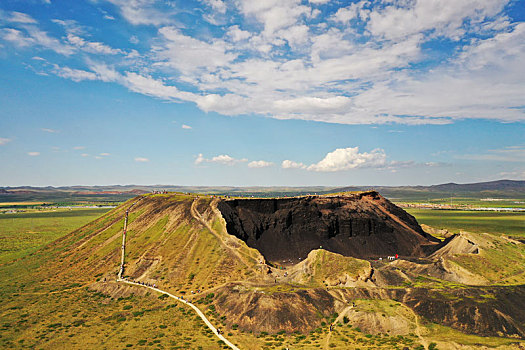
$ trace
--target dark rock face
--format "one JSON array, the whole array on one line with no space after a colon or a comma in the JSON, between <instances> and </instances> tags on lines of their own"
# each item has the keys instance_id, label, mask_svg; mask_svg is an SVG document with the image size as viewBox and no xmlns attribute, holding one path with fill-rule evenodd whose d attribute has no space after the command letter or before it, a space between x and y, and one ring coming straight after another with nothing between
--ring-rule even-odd
<instances>
[{"instance_id":1,"label":"dark rock face","mask_svg":"<svg viewBox=\"0 0 525 350\"><path fill-rule=\"evenodd\" d=\"M507 336L525 338L525 312L525 286L510 286L506 287L471 288L448 290L432 290L417 288L409 292L402 298L403 302L420 315L433 322L452 327L466 333L476 334L484 336Z\"/></svg>"},{"instance_id":2,"label":"dark rock face","mask_svg":"<svg viewBox=\"0 0 525 350\"><path fill-rule=\"evenodd\" d=\"M438 289L413 288L409 289L353 288L345 289L343 293L349 299L383 299L387 298L399 301L411 308L414 312L428 321L451 327L465 333L486 336L525 338L525 285L505 286Z\"/></svg>"},{"instance_id":3,"label":"dark rock face","mask_svg":"<svg viewBox=\"0 0 525 350\"><path fill-rule=\"evenodd\" d=\"M354 195L336 196L332 197L318 196L272 199L241 199L222 201L217 204L225 220L228 232L245 241L249 246L257 249L270 261L289 261L296 262L300 259L304 259L312 249L322 248L339 254L361 258L380 257L398 254L402 256L424 256L427 249L423 246L434 246L437 241L425 233L413 217L375 192L365 192Z\"/></svg>"}]
</instances>

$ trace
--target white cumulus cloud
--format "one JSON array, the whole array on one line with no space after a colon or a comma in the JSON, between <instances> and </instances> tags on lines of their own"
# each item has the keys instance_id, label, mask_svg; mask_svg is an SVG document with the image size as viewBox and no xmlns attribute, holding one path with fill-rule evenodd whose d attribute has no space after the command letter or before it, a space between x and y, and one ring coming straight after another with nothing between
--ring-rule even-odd
<instances>
[{"instance_id":1,"label":"white cumulus cloud","mask_svg":"<svg viewBox=\"0 0 525 350\"><path fill-rule=\"evenodd\" d=\"M367 152L359 153L358 147L341 148L328 153L320 162L310 165L306 170L325 172L329 172L346 170L358 168L371 167L383 167L386 163L386 155L383 149L376 149L367 154Z\"/></svg>"},{"instance_id":2,"label":"white cumulus cloud","mask_svg":"<svg viewBox=\"0 0 525 350\"><path fill-rule=\"evenodd\" d=\"M237 159L225 154L221 155L218 155L211 158L204 158L204 157L202 153L197 156L197 157L194 163L194 164L198 165L204 163L204 162L209 163L216 163L230 166L236 164L236 163L245 162L248 160L244 158L242 159Z\"/></svg>"},{"instance_id":3,"label":"white cumulus cloud","mask_svg":"<svg viewBox=\"0 0 525 350\"><path fill-rule=\"evenodd\" d=\"M309 171L324 172L331 172L349 170L359 168L391 168L404 167L413 165L413 162L387 162L384 150L380 149L375 149L370 152L364 152L360 153L358 147L350 147L348 148L340 148L328 153L322 160L317 163L312 164L308 166L303 163L297 162L290 160L284 160L281 165L283 169L305 169Z\"/></svg>"},{"instance_id":4,"label":"white cumulus cloud","mask_svg":"<svg viewBox=\"0 0 525 350\"><path fill-rule=\"evenodd\" d=\"M213 12L214 18L235 18L235 23L225 20L220 31L177 23L175 14L185 11L172 2L151 0L105 0L117 7L116 23L123 18L133 25L153 25L150 38L142 32L131 33L130 43L138 43L138 37L145 43L127 51L90 39L89 29L72 20L51 20L64 27L66 34L62 36L41 30L36 20L22 12L5 12L2 18L7 25L0 27L0 38L20 50L35 49L53 50L71 61L62 60L59 67L51 63L44 65L53 74L73 81L98 80L122 85L132 91L168 101L195 103L201 110L231 115L256 114L279 119L296 119L345 124L444 124L467 118L488 119L509 122L525 120L523 105L525 45L525 23L512 19L508 5L511 0L405 0L338 2L326 0L200 0L207 10L195 14L205 20ZM428 45L440 40L448 40L453 47L439 49L440 59L436 61L433 49L441 45ZM318 6L327 9L320 16ZM122 60L115 60L122 53Z\"/></svg>"},{"instance_id":5,"label":"white cumulus cloud","mask_svg":"<svg viewBox=\"0 0 525 350\"><path fill-rule=\"evenodd\" d=\"M281 165L283 169L305 169L306 167L306 165L302 163L289 160L284 160Z\"/></svg>"},{"instance_id":6,"label":"white cumulus cloud","mask_svg":"<svg viewBox=\"0 0 525 350\"><path fill-rule=\"evenodd\" d=\"M262 168L271 166L274 163L262 160L258 160L260 161L252 161L247 164L248 167L253 168Z\"/></svg>"}]
</instances>

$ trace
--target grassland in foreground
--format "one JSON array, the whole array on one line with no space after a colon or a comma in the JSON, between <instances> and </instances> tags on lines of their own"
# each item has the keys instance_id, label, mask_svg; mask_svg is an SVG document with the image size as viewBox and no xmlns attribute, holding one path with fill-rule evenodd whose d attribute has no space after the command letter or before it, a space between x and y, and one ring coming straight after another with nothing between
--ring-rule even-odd
<instances>
[{"instance_id":1,"label":"grassland in foreground","mask_svg":"<svg viewBox=\"0 0 525 350\"><path fill-rule=\"evenodd\" d=\"M34 251L40 247L63 236L68 233L90 222L109 211L111 209L105 208L98 208L96 209L58 209L51 211L38 211L22 213L6 214L0 215L0 263L4 263L11 260L21 257Z\"/></svg>"},{"instance_id":2,"label":"grassland in foreground","mask_svg":"<svg viewBox=\"0 0 525 350\"><path fill-rule=\"evenodd\" d=\"M20 261L8 263L0 267L1 282L0 295L0 313L2 320L0 327L0 348L60 348L66 344L71 348L122 348L220 349L224 348L187 307L159 298L156 294L130 296L126 298L112 299L85 288L85 281L65 281L60 285L46 283L36 268L53 260L56 251L36 251L45 243L60 237L94 219L109 209L81 209L42 213L5 214L0 216L0 236L3 241L5 236L13 242L25 235L29 237L24 243L16 242L19 246L14 252L25 258ZM231 329L226 335L236 343L247 349L281 349L290 345L297 349L335 348L364 349L402 349L406 346L412 349L421 349L416 335L394 336L383 334L366 334L350 323L341 321L332 334L329 342L325 342L328 336L327 325L333 321L337 315L333 315L322 327L307 334L253 334ZM452 228L451 223L456 219L457 230L499 232L507 233L510 226L523 235L524 214L508 213L462 212L419 210L423 213L414 214L422 224L434 219L430 226ZM473 344L488 343L487 337L467 336L445 327L440 326L430 333L439 345L439 339L448 333L465 337ZM492 346L510 343L508 339L493 338ZM461 217L466 213L473 214L465 218ZM0 260L7 252L1 251ZM35 250L34 256L27 255ZM220 324L219 318L213 323Z\"/></svg>"}]
</instances>

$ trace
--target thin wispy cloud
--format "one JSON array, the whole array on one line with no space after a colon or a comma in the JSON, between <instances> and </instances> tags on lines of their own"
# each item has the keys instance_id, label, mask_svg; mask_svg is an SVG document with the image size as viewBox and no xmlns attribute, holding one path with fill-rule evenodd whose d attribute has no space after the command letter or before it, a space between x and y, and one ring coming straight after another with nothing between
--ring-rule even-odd
<instances>
[{"instance_id":1,"label":"thin wispy cloud","mask_svg":"<svg viewBox=\"0 0 525 350\"><path fill-rule=\"evenodd\" d=\"M80 50L84 51L88 53L106 55L112 55L121 54L125 52L123 50L117 49L112 48L104 43L88 41L76 35L69 33L67 36L67 40L69 44L76 47Z\"/></svg>"},{"instance_id":2,"label":"thin wispy cloud","mask_svg":"<svg viewBox=\"0 0 525 350\"><path fill-rule=\"evenodd\" d=\"M261 160L256 160L250 161L246 158L235 158L229 155L225 154L219 155L209 158L205 158L201 152L196 158L194 162L195 165L201 165L205 163L211 163L220 164L224 165L231 166L241 163L247 163L246 166L250 168L264 168L272 166L274 163L269 161Z\"/></svg>"},{"instance_id":3,"label":"thin wispy cloud","mask_svg":"<svg viewBox=\"0 0 525 350\"><path fill-rule=\"evenodd\" d=\"M85 146L76 146L72 148L75 150L82 150L86 148Z\"/></svg>"},{"instance_id":4,"label":"thin wispy cloud","mask_svg":"<svg viewBox=\"0 0 525 350\"><path fill-rule=\"evenodd\" d=\"M507 172L502 172L498 173L498 177L501 177L509 179L516 179L521 180L525 179L525 169L520 170L513 171Z\"/></svg>"},{"instance_id":5,"label":"thin wispy cloud","mask_svg":"<svg viewBox=\"0 0 525 350\"><path fill-rule=\"evenodd\" d=\"M489 150L485 153L479 154L474 154L456 155L455 158L458 159L470 160L481 161L487 161L510 162L525 163L525 146L511 146L506 148Z\"/></svg>"},{"instance_id":6,"label":"thin wispy cloud","mask_svg":"<svg viewBox=\"0 0 525 350\"><path fill-rule=\"evenodd\" d=\"M32 152L27 152L27 156L28 155L33 157L41 155L40 154L40 152L36 152L34 151Z\"/></svg>"},{"instance_id":7,"label":"thin wispy cloud","mask_svg":"<svg viewBox=\"0 0 525 350\"><path fill-rule=\"evenodd\" d=\"M101 153L97 155L94 156L95 159L104 159L110 156L112 154L108 153L104 152L106 153Z\"/></svg>"},{"instance_id":8,"label":"thin wispy cloud","mask_svg":"<svg viewBox=\"0 0 525 350\"><path fill-rule=\"evenodd\" d=\"M8 21L27 24L33 24L38 22L33 18L27 14L19 12L13 11L8 18Z\"/></svg>"},{"instance_id":9,"label":"thin wispy cloud","mask_svg":"<svg viewBox=\"0 0 525 350\"><path fill-rule=\"evenodd\" d=\"M41 130L48 133L58 133L59 131L54 129L46 128L42 128Z\"/></svg>"},{"instance_id":10,"label":"thin wispy cloud","mask_svg":"<svg viewBox=\"0 0 525 350\"><path fill-rule=\"evenodd\" d=\"M0 137L0 146L5 145L10 142L13 140L9 138L6 138Z\"/></svg>"},{"instance_id":11,"label":"thin wispy cloud","mask_svg":"<svg viewBox=\"0 0 525 350\"><path fill-rule=\"evenodd\" d=\"M171 16L178 12L172 7L166 5L161 8L156 7L155 1L147 0L138 0L134 1L122 0L106 0L116 6L120 11L120 15L132 24L135 25L153 25L158 26L168 24L172 22Z\"/></svg>"},{"instance_id":12,"label":"thin wispy cloud","mask_svg":"<svg viewBox=\"0 0 525 350\"><path fill-rule=\"evenodd\" d=\"M134 158L135 162L143 163L145 162L149 162L149 159L144 157L136 157Z\"/></svg>"},{"instance_id":13,"label":"thin wispy cloud","mask_svg":"<svg viewBox=\"0 0 525 350\"><path fill-rule=\"evenodd\" d=\"M188 125L184 124L180 127L183 129L188 129L186 130L192 129L192 127Z\"/></svg>"}]
</instances>

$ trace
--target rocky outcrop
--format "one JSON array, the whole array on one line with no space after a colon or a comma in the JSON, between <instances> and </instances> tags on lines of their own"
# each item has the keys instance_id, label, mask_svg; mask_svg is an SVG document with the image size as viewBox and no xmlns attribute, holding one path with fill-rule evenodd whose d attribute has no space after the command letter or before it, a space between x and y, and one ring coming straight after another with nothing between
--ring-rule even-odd
<instances>
[{"instance_id":1,"label":"rocky outcrop","mask_svg":"<svg viewBox=\"0 0 525 350\"><path fill-rule=\"evenodd\" d=\"M525 310L525 286L508 286L504 287L482 287L443 289L412 288L408 289L358 288L345 289L340 292L346 300L367 299L392 299L402 303L410 308L425 320L447 326L465 333L483 336L499 336L525 338L525 313L521 310Z\"/></svg>"},{"instance_id":2,"label":"rocky outcrop","mask_svg":"<svg viewBox=\"0 0 525 350\"><path fill-rule=\"evenodd\" d=\"M454 235L448 238L442 243L442 247L431 255L430 254L430 258L440 258L456 254L479 254L480 250L480 247L468 237L466 233L462 233L460 234Z\"/></svg>"},{"instance_id":3,"label":"rocky outcrop","mask_svg":"<svg viewBox=\"0 0 525 350\"><path fill-rule=\"evenodd\" d=\"M305 258L311 250L320 248L346 256L365 258L395 255L417 257L426 255L428 251L432 251L438 240L425 233L413 217L374 191L350 195L334 196L314 196L272 199L244 199L226 200L219 202L217 206L226 222L227 232L247 242L248 246L258 249L269 261L295 263Z\"/></svg>"},{"instance_id":4,"label":"rocky outcrop","mask_svg":"<svg viewBox=\"0 0 525 350\"><path fill-rule=\"evenodd\" d=\"M433 322L452 327L463 332L485 336L505 336L525 338L525 312L525 286L514 286L510 287L462 288L450 290L431 290L419 288L410 291L402 298L404 303L411 308L418 314Z\"/></svg>"}]
</instances>

